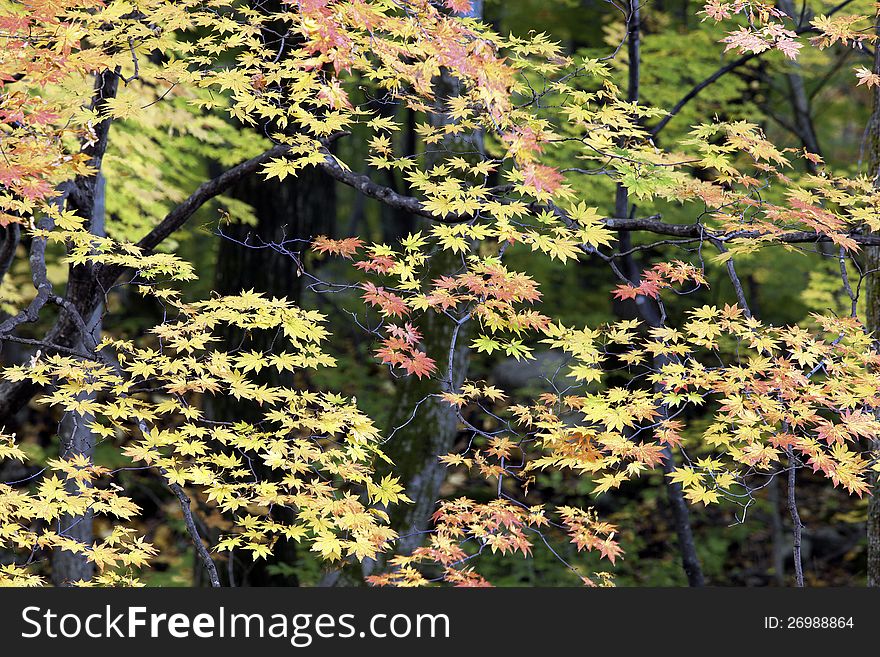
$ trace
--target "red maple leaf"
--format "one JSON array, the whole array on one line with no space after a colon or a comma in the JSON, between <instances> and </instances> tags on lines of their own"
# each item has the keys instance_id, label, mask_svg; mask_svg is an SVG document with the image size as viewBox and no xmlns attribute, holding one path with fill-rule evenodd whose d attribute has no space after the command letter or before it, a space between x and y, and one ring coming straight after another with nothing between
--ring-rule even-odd
<instances>
[{"instance_id":1,"label":"red maple leaf","mask_svg":"<svg viewBox=\"0 0 880 657\"><path fill-rule=\"evenodd\" d=\"M613 296L621 300L630 299L634 299L639 295L639 290L630 284L622 284L617 286L613 292Z\"/></svg>"},{"instance_id":2,"label":"red maple leaf","mask_svg":"<svg viewBox=\"0 0 880 657\"><path fill-rule=\"evenodd\" d=\"M403 368L410 374L414 374L420 379L433 373L436 369L435 361L420 351L414 351L413 355L408 361L403 363Z\"/></svg>"},{"instance_id":3,"label":"red maple leaf","mask_svg":"<svg viewBox=\"0 0 880 657\"><path fill-rule=\"evenodd\" d=\"M472 5L471 0L445 0L444 5L450 10L459 14L469 14L472 10Z\"/></svg>"},{"instance_id":4,"label":"red maple leaf","mask_svg":"<svg viewBox=\"0 0 880 657\"><path fill-rule=\"evenodd\" d=\"M404 299L399 296L371 283L366 283L361 286L366 292L362 295L363 299L372 305L380 308L383 315L389 316L402 317L409 314L410 311Z\"/></svg>"},{"instance_id":5,"label":"red maple leaf","mask_svg":"<svg viewBox=\"0 0 880 657\"><path fill-rule=\"evenodd\" d=\"M319 253L329 253L335 255L340 255L346 258L350 259L363 244L362 240L358 238L347 238L339 240L332 239L323 235L318 235L313 242L313 250Z\"/></svg>"}]
</instances>

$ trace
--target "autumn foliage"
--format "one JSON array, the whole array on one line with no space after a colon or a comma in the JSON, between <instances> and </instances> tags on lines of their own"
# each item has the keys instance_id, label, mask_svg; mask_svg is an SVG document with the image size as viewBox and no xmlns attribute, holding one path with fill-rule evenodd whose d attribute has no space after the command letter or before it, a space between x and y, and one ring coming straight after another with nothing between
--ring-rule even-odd
<instances>
[{"instance_id":1,"label":"autumn foliage","mask_svg":"<svg viewBox=\"0 0 880 657\"><path fill-rule=\"evenodd\" d=\"M851 273L880 228L880 198L871 175L826 169L818 153L773 143L755 122L706 118L675 139L658 140L652 130L670 111L627 96L613 59L570 54L543 33L501 35L477 18L468 0L300 0L266 12L258 4L230 0L31 0L0 3L0 225L11 248L0 253L0 342L30 348L26 360L3 363L0 426L0 460L26 465L32 456L11 428L25 404L72 419L126 462L108 468L87 450L63 449L18 480L0 481L0 550L16 556L0 568L0 585L45 584L45 556L57 550L77 555L98 569L88 584L137 585L159 550L135 529L140 509L116 480L126 468L148 471L161 481L185 518L202 513L221 531L213 544L190 523L186 530L214 584L219 584L216 565L236 552L251 561L270 557L280 542L298 542L330 568L359 569L370 585L486 585L480 557L532 558L535 549L562 543L597 556L598 569L590 572L559 559L577 584L609 586L628 547L594 501L661 471L698 514L707 505L725 505L743 517L770 479L807 468L856 498L871 494L880 399L880 355L858 312L858 288L871 272ZM395 431L382 432L354 398L314 383L337 362L326 312L255 291L193 298L198 272L174 240L191 216L249 174L281 181L318 168L328 180L419 220L415 229L389 244L368 234L296 234L290 262L318 295L352 301L355 329L369 339L371 363L393 383L413 378L436 385L421 401L440 402L467 438L453 452L435 454L450 472L480 482L485 495L437 499L419 547L399 554L395 510L416 497L385 454ZM798 325L772 325L753 312L735 266L744 259L819 245L839 264L851 314L815 313ZM807 33L775 4L712 1L699 12L703 22L725 25L717 51L756 56L774 50L793 60L813 48L878 46L866 30L875 16L815 15ZM518 266L511 253L570 267L596 260L614 274L605 301L630 306L631 316L589 325L560 318L533 272ZM562 355L548 391L515 401L488 380L456 380L464 353L525 363L542 348ZM172 132L223 173L200 178L125 159ZM141 331L122 323L95 329L94 314L110 313L121 290L161 310L161 320ZM590 483L590 495L563 504L534 504L528 493L546 473ZM687 247L675 257L634 269L625 265L642 247L621 240L626 233ZM687 305L674 322L667 306L710 291L710 270L725 272L731 299ZM258 406L259 420L217 421L211 409L224 399ZM601 175L624 202L624 217L584 190L584 179ZM275 335L270 351L228 344L230 330ZM68 529L85 515L102 518L105 535L82 543ZM419 147L406 152L398 135L406 126L386 105L406 109ZM99 232L95 218L99 178L107 184L108 226ZM685 224L641 213L654 203L682 209ZM452 337L440 346L428 339L432 321L447 323ZM355 135L369 152L358 160L340 146ZM876 73L862 68L852 78L856 85L877 86ZM267 371L297 378L288 386L266 381ZM163 184L142 185L147 170Z\"/></svg>"}]
</instances>

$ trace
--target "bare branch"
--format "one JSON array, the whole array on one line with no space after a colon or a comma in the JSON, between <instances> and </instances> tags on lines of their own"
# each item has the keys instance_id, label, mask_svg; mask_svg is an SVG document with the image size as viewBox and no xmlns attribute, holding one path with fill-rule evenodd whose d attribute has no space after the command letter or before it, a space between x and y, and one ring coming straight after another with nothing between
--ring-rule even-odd
<instances>
[{"instance_id":1,"label":"bare branch","mask_svg":"<svg viewBox=\"0 0 880 657\"><path fill-rule=\"evenodd\" d=\"M651 129L650 133L652 137L656 137L675 116L694 98L709 86L725 75L743 66L750 61L770 52L770 50L759 53L751 53L744 55L721 67L693 87L674 105L667 116ZM839 4L824 14L829 17L840 11L854 0L844 0ZM816 31L813 27L799 25L795 32L799 35Z\"/></svg>"},{"instance_id":2,"label":"bare branch","mask_svg":"<svg viewBox=\"0 0 880 657\"><path fill-rule=\"evenodd\" d=\"M801 521L796 501L796 478L797 460L794 455L792 449L788 447L787 452L789 461L788 474L788 506L792 521L793 551L793 557L797 587L804 587L804 580L802 560L802 533L803 525Z\"/></svg>"},{"instance_id":3,"label":"bare branch","mask_svg":"<svg viewBox=\"0 0 880 657\"><path fill-rule=\"evenodd\" d=\"M272 148L227 170L218 176L200 185L189 197L167 214L163 220L136 244L141 248L147 250L152 250L168 237L182 227L185 223L200 207L213 198L221 194L246 177L254 173L262 165L274 158L279 157L288 151L289 147L285 145L277 145Z\"/></svg>"},{"instance_id":4,"label":"bare branch","mask_svg":"<svg viewBox=\"0 0 880 657\"><path fill-rule=\"evenodd\" d=\"M182 488L177 483L170 483L169 488L177 495L184 517L186 527L198 554L208 573L212 588L221 586L216 566L201 538L195 523L190 505L191 501Z\"/></svg>"}]
</instances>

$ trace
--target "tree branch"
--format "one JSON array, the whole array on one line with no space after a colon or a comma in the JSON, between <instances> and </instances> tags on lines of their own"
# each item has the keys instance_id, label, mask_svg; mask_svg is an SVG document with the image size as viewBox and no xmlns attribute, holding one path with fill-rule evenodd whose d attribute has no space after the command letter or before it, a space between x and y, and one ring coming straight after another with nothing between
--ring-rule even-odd
<instances>
[{"instance_id":1,"label":"tree branch","mask_svg":"<svg viewBox=\"0 0 880 657\"><path fill-rule=\"evenodd\" d=\"M9 333L22 323L35 323L39 318L39 313L49 300L53 288L48 278L45 254L47 240L43 237L34 237L31 241L29 260L33 285L37 293L26 308L0 323L0 336ZM54 226L53 220L49 216L45 216L39 220L37 227L42 230L51 230Z\"/></svg>"},{"instance_id":2,"label":"tree branch","mask_svg":"<svg viewBox=\"0 0 880 657\"><path fill-rule=\"evenodd\" d=\"M187 220L203 205L213 198L221 194L244 178L252 174L263 164L286 153L290 148L285 145L277 145L272 148L227 170L218 176L202 184L185 200L166 215L164 219L137 243L138 247L147 250L153 249L184 225Z\"/></svg>"},{"instance_id":3,"label":"tree branch","mask_svg":"<svg viewBox=\"0 0 880 657\"><path fill-rule=\"evenodd\" d=\"M788 448L787 453L789 459L788 476L788 499L787 497L788 508L792 519L793 557L796 585L798 587L804 587L804 578L802 560L802 533L803 525L800 518L796 501L796 476L797 462L792 449Z\"/></svg>"},{"instance_id":4,"label":"tree branch","mask_svg":"<svg viewBox=\"0 0 880 657\"><path fill-rule=\"evenodd\" d=\"M286 153L290 147L281 144L237 165L199 186L188 198L166 215L164 219L136 244L141 248L150 251L183 226L186 222L202 205L224 192L244 178L256 172L261 165ZM419 216L443 223L458 223L469 220L471 216L449 214L442 219L425 209L420 199L402 194L375 182L367 175L356 173L343 167L328 152L325 161L318 166L333 179L389 206ZM701 237L707 233L705 227L699 224L670 224L662 222L657 214L646 218L605 218L604 223L608 229L627 231L642 231L677 237ZM789 243L830 241L829 238L810 232L792 232L775 237L772 241ZM121 268L109 268L100 276L103 289L107 289L122 272ZM732 237L752 238L761 236L759 232L743 232L734 234L713 236L726 240ZM853 235L853 240L865 244L880 244L880 237ZM341 136L346 133L339 133L334 138Z\"/></svg>"},{"instance_id":5,"label":"tree branch","mask_svg":"<svg viewBox=\"0 0 880 657\"><path fill-rule=\"evenodd\" d=\"M791 231L772 236L756 231L749 231L745 230L719 234L711 233L707 226L699 223L689 224L672 224L661 221L658 214L641 218L608 218L603 220L604 225L611 230L640 231L682 238L698 238L715 239L725 242L735 239L748 239L767 238L768 242L793 244L800 243L815 243L830 242L831 238L812 231ZM857 243L864 245L880 245L880 236L855 233L846 235Z\"/></svg>"},{"instance_id":6,"label":"tree branch","mask_svg":"<svg viewBox=\"0 0 880 657\"><path fill-rule=\"evenodd\" d=\"M744 65L753 59L757 58L761 53L751 53L742 56L739 58L720 68L697 84L677 102L665 117L656 125L650 131L650 135L655 138L666 126L684 107L688 103L706 88L728 73Z\"/></svg>"},{"instance_id":7,"label":"tree branch","mask_svg":"<svg viewBox=\"0 0 880 657\"><path fill-rule=\"evenodd\" d=\"M772 50L768 50L760 53L749 53L723 66L694 86L673 106L668 115L650 130L651 137L656 137L665 127L683 108L689 102L706 88L725 75L739 68L754 59L762 56ZM840 11L854 0L844 0L825 14L829 17ZM817 31L814 28L807 26L800 26L795 30L798 35Z\"/></svg>"},{"instance_id":8,"label":"tree branch","mask_svg":"<svg viewBox=\"0 0 880 657\"><path fill-rule=\"evenodd\" d=\"M190 505L191 501L182 488L177 483L170 483L169 488L177 495L184 517L186 527L198 554L208 573L212 588L221 586L216 566L207 549L202 541L194 520Z\"/></svg>"},{"instance_id":9,"label":"tree branch","mask_svg":"<svg viewBox=\"0 0 880 657\"><path fill-rule=\"evenodd\" d=\"M327 160L319 166L334 179L353 188L366 196L377 200L391 207L419 216L443 223L460 223L471 218L457 215L450 215L454 219L446 219L438 217L424 208L421 201L417 198L400 194L388 187L377 184L364 174L359 174L341 167L337 161L328 154Z\"/></svg>"}]
</instances>

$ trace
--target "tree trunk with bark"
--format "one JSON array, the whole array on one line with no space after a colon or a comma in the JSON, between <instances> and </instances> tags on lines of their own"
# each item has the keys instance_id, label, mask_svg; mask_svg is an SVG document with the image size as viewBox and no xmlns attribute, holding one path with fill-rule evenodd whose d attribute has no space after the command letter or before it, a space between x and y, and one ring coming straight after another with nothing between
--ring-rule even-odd
<instances>
[{"instance_id":1,"label":"tree trunk with bark","mask_svg":"<svg viewBox=\"0 0 880 657\"><path fill-rule=\"evenodd\" d=\"M398 505L391 512L392 526L401 534L395 552L408 555L423 542L424 532L429 526L446 472L446 467L439 461L439 457L451 451L459 431L459 420L454 407L436 396L440 391L460 389L467 372L468 350L465 335L460 331L455 335L455 325L446 315L430 313L419 323L427 352L433 354L449 353L454 338L452 380L439 382L430 378L419 379L411 375L398 386L392 413L388 423L386 453L394 463L394 472L400 477L413 504ZM439 377L447 376L447 362L438 358ZM437 255L439 264L447 263L450 259L443 253ZM438 273L449 273L449 269L438 269Z\"/></svg>"},{"instance_id":2,"label":"tree trunk with bark","mask_svg":"<svg viewBox=\"0 0 880 657\"><path fill-rule=\"evenodd\" d=\"M438 458L452 450L459 431L459 419L455 408L438 397L438 393L455 391L462 385L467 373L469 354L466 337L466 322L458 325L444 314L428 312L418 322L426 351L437 359L438 377L421 379L411 375L399 383L392 412L387 425L388 441L385 451L395 465L394 471L400 478L413 504L400 505L391 511L392 526L401 535L395 551L400 554L409 554L424 541L424 533L430 525L447 469ZM448 71L443 71L435 83L436 112L428 117L431 124L438 128L450 120L444 115L446 101L459 93L458 84ZM449 251L438 250L432 257L427 279L432 280L443 275L453 275L464 268L462 257ZM482 134L475 132L469 136L444 142L445 149L471 155L482 152ZM459 15L480 19L483 13L483 0L474 0L468 13ZM434 158L429 152L426 156L426 166L430 166Z\"/></svg>"},{"instance_id":3,"label":"tree trunk with bark","mask_svg":"<svg viewBox=\"0 0 880 657\"><path fill-rule=\"evenodd\" d=\"M689 586L699 587L706 584L694 540L687 502L684 497L681 485L664 477L668 503L672 514L683 567ZM630 2L630 10L627 23L628 83L628 101L637 103L640 97L641 41L641 16L638 1ZM648 326L660 326L662 322L659 311L655 304L646 297L638 297L635 304L638 313ZM629 217L632 212L627 189L619 183L616 188L615 205L615 218ZM637 286L640 275L631 254L624 259L624 275ZM666 445L664 452L663 470L665 476L676 469L673 451ZM620 232L622 251L626 251L630 242L629 233ZM653 360L655 369L662 367L666 362L664 358L658 357ZM664 405L659 408L662 418L668 417L668 408Z\"/></svg>"},{"instance_id":4,"label":"tree trunk with bark","mask_svg":"<svg viewBox=\"0 0 880 657\"><path fill-rule=\"evenodd\" d=\"M872 474L872 493L868 500L867 535L867 585L871 587L880 587L880 478L876 472ZM877 348L876 340L880 329L880 280L877 275L880 268L880 247L868 246L865 249L865 260L863 271L872 273L868 274L865 283L866 313L866 329L875 336L875 348ZM880 88L874 86L872 93L873 107L866 134L867 138L866 150L869 175L873 178L875 187L880 188ZM880 74L880 48L875 48L874 55L873 74ZM874 447L880 446L880 441L875 438ZM875 30L880 35L880 22Z\"/></svg>"},{"instance_id":5,"label":"tree trunk with bark","mask_svg":"<svg viewBox=\"0 0 880 657\"><path fill-rule=\"evenodd\" d=\"M331 233L336 213L335 182L319 169L309 168L298 173L297 177L282 181L248 178L233 189L231 194L253 206L257 224L232 223L221 227L223 235L219 248L215 273L217 294L229 295L252 289L269 297L283 297L298 304L303 293L298 263L285 254L263 246L291 239L309 239L318 233ZM293 569L297 558L294 541L279 540L269 558L226 569L227 584L242 586L289 586L299 584ZM258 422L265 412L252 400L225 398L213 400L211 411L215 421ZM268 353L281 347L278 336L264 331L250 333L230 326L225 332L224 338L228 349L254 350ZM257 376L261 383L271 386L303 387L308 384L301 374L280 373L268 367ZM279 522L292 523L295 515L292 509L276 507L272 512ZM258 474L267 469L255 464ZM296 244L303 249L305 242Z\"/></svg>"},{"instance_id":6,"label":"tree trunk with bark","mask_svg":"<svg viewBox=\"0 0 880 657\"><path fill-rule=\"evenodd\" d=\"M92 463L97 438L88 425L95 420L90 414L81 415L71 411L66 413L61 423L59 434L59 452L62 460L82 456ZM51 581L56 586L69 586L74 582L91 580L95 572L94 564L88 560L85 554L54 549L51 561ZM62 516L59 520L59 533L82 544L91 545L94 539L92 510L87 510L82 516ZM105 179L99 174L95 181L92 203L90 233L99 236L105 235ZM102 306L98 305L87 320L88 334L79 336L78 347L81 351L88 351L100 341ZM68 480L65 485L68 494L77 494L76 481Z\"/></svg>"}]
</instances>

